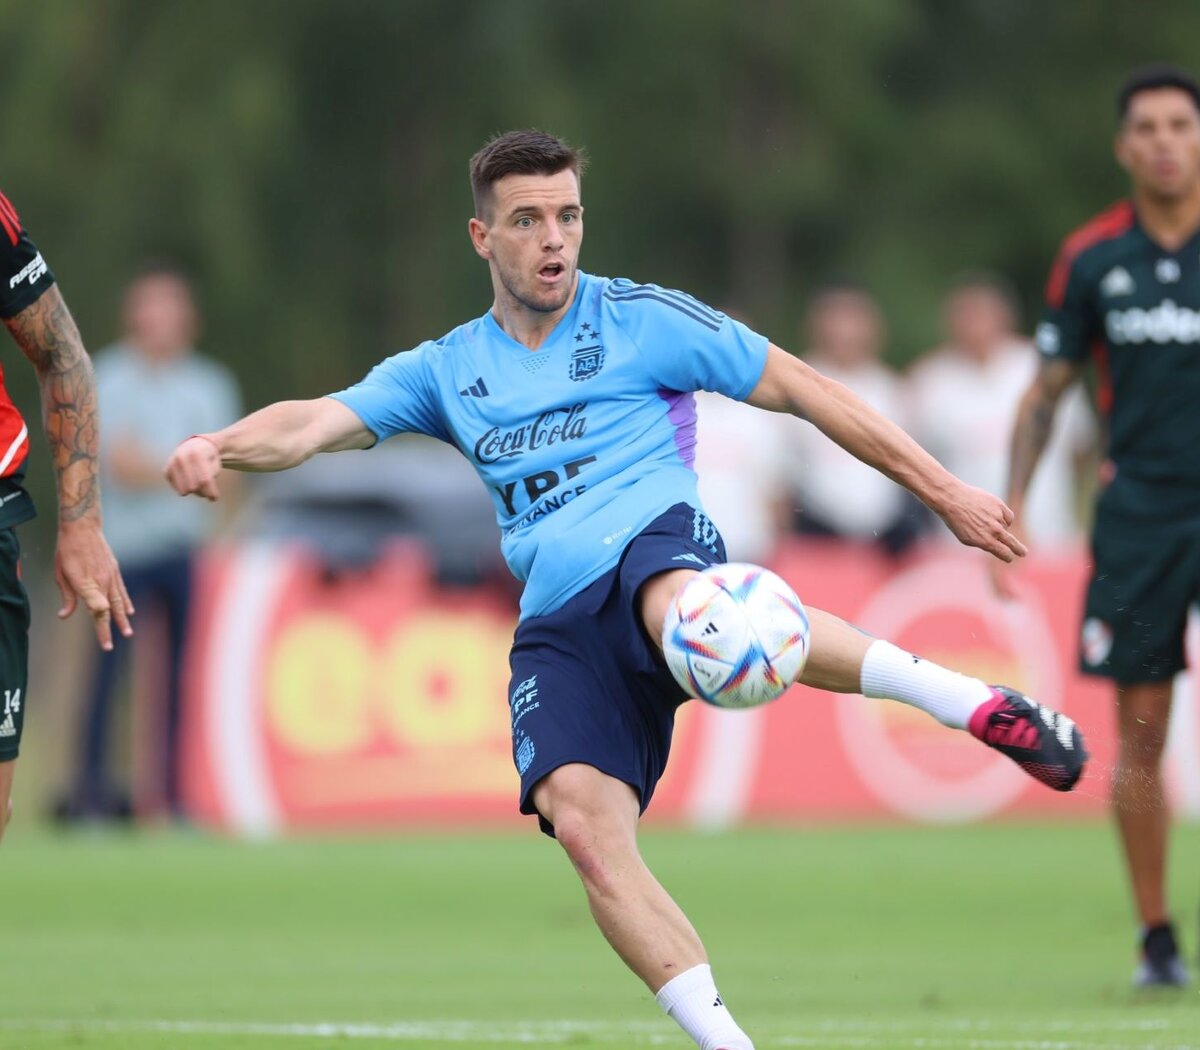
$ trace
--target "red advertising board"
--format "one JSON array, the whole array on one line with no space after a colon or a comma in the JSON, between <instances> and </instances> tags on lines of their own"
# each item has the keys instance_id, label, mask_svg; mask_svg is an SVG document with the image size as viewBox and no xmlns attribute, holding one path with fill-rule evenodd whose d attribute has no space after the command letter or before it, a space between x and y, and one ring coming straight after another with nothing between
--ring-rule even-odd
<instances>
[{"instance_id":1,"label":"red advertising board","mask_svg":"<svg viewBox=\"0 0 1200 1050\"><path fill-rule=\"evenodd\" d=\"M186 703L187 779L191 808L199 818L244 834L261 835L301 827L515 821L516 774L511 761L507 701L507 653L516 615L508 599L484 590L450 591L436 587L420 552L401 545L367 572L330 575L317 557L302 550L251 544L215 549L202 566ZM682 708L672 758L649 817L712 824L743 820L911 819L956 822L1000 815L1071 817L1102 811L1113 752L1109 688L1075 672L1075 637L1086 566L1081 556L1032 559L1021 576L1024 599L1002 604L990 594L982 555L939 547L900 564L851 547L796 542L771 563L805 601L954 669L1027 690L1081 722L1094 755L1089 776L1075 793L1064 797L1035 784L995 753L905 705L794 687L781 700L753 712L723 712L692 702ZM1197 740L1191 719L1176 746L1176 792L1194 793Z\"/></svg>"}]
</instances>

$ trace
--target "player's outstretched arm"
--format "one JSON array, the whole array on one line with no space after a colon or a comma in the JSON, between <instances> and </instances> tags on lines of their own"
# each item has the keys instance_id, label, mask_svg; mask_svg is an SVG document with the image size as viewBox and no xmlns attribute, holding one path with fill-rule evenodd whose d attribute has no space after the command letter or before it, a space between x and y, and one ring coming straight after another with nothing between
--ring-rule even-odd
<instances>
[{"instance_id":1,"label":"player's outstretched arm","mask_svg":"<svg viewBox=\"0 0 1200 1050\"><path fill-rule=\"evenodd\" d=\"M95 384L91 364L79 333L56 284L50 286L37 300L4 323L36 371L41 392L43 420L56 476L58 508L58 527L55 575L64 600L58 616L69 617L81 599L94 619L98 639L103 649L112 649L111 622L126 636L133 634L129 619L134 610L115 559L103 535L97 464L98 431Z\"/></svg>"},{"instance_id":2,"label":"player's outstretched arm","mask_svg":"<svg viewBox=\"0 0 1200 1050\"><path fill-rule=\"evenodd\" d=\"M213 501L219 498L217 478L222 467L251 472L273 472L295 467L318 453L370 447L377 440L354 411L332 397L312 400L277 402L255 412L220 431L188 438L177 447L166 464L164 476L179 495L197 494Z\"/></svg>"},{"instance_id":3,"label":"player's outstretched arm","mask_svg":"<svg viewBox=\"0 0 1200 1050\"><path fill-rule=\"evenodd\" d=\"M746 401L767 410L794 414L809 421L848 452L910 490L943 519L960 542L983 549L1006 563L1026 553L1024 545L1009 529L1014 515L998 497L960 481L923 449L910 436L843 385L823 375L773 344L761 379Z\"/></svg>"},{"instance_id":4,"label":"player's outstretched arm","mask_svg":"<svg viewBox=\"0 0 1200 1050\"><path fill-rule=\"evenodd\" d=\"M1043 359L1036 375L1019 402L1011 439L1007 500L1015 515L1014 530L1020 535L1026 494L1051 434L1058 406L1064 393L1081 375L1082 365L1059 359ZM1002 597L1011 598L1016 594L1011 575L1000 566L994 566L992 572L993 587Z\"/></svg>"}]
</instances>

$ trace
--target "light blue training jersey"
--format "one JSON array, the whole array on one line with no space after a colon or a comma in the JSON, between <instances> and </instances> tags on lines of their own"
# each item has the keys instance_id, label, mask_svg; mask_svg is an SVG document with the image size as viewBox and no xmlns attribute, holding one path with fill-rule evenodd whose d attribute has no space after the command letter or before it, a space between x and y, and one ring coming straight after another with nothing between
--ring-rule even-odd
<instances>
[{"instance_id":1,"label":"light blue training jersey","mask_svg":"<svg viewBox=\"0 0 1200 1050\"><path fill-rule=\"evenodd\" d=\"M551 612L616 565L627 543L660 514L681 501L700 508L693 466L696 424L693 390L705 389L743 400L757 384L765 367L768 343L763 336L681 292L579 273L575 300L541 347L533 352L507 335L490 312L440 338L384 360L356 385L332 396L352 409L379 440L404 432L420 432L452 443L469 459L492 496L502 536L501 550L512 573L525 584L521 602L521 619Z\"/></svg>"}]
</instances>

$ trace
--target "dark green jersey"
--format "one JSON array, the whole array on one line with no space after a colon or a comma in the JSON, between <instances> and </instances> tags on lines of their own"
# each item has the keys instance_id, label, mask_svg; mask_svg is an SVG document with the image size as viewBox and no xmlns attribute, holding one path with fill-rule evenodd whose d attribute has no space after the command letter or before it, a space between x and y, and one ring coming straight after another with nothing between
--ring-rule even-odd
<instances>
[{"instance_id":1,"label":"dark green jersey","mask_svg":"<svg viewBox=\"0 0 1200 1050\"><path fill-rule=\"evenodd\" d=\"M1037 345L1043 357L1082 363L1092 360L1097 370L1097 401L1108 422L1108 455L1120 477L1176 490L1181 482L1190 493L1177 492L1166 502L1175 509L1200 508L1200 230L1178 251L1167 251L1154 243L1138 223L1132 203L1125 201L1115 205L1066 238L1048 282L1045 312L1037 333Z\"/></svg>"}]
</instances>

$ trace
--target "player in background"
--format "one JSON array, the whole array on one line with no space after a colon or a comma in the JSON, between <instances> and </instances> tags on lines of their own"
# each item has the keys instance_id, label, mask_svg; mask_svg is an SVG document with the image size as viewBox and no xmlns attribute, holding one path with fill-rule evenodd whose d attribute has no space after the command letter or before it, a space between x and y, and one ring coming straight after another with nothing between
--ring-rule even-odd
<instances>
[{"instance_id":1,"label":"player in background","mask_svg":"<svg viewBox=\"0 0 1200 1050\"><path fill-rule=\"evenodd\" d=\"M28 237L12 204L0 193L0 317L37 373L41 394L43 419L57 481L58 525L54 574L64 600L58 616L69 617L81 600L92 615L99 644L104 650L112 649L112 624L126 637L132 634L129 618L134 612L115 560L102 533L97 464L96 394L91 364L76 327L46 262ZM34 517L35 509L22 484L29 447L28 428L4 388L0 372L0 839L11 811L11 790L27 705L29 603L19 570L19 547L14 527Z\"/></svg>"},{"instance_id":2,"label":"player in background","mask_svg":"<svg viewBox=\"0 0 1200 1050\"><path fill-rule=\"evenodd\" d=\"M675 710L686 698L661 659L661 638L668 602L696 571L725 559L722 539L699 505L692 464L696 416L691 392L706 388L766 409L799 415L927 501L961 540L1009 561L1025 551L1007 527L1012 515L997 497L964 485L867 404L740 323L677 291L588 275L576 269L583 233L579 152L541 131L500 135L474 156L471 167L475 212L468 225L473 249L490 267L495 300L488 312L438 340L385 360L357 385L330 397L273 404L216 433L191 437L175 450L164 471L176 492L216 499L220 467L260 471L286 470L318 452L366 448L396 433L416 430L450 442L468 457L492 495L508 566L525 585L510 661L514 761L521 778L520 808L556 837L580 876L598 928L665 1010L703 1050L753 1050L716 989L703 945L687 918L646 867L637 848L637 824L666 765ZM801 680L819 688L902 700L997 747L1040 780L1066 791L1077 781L1086 755L1074 724L1017 694L946 670L865 635L829 614L811 610L811 654Z\"/></svg>"},{"instance_id":3,"label":"player in background","mask_svg":"<svg viewBox=\"0 0 1200 1050\"><path fill-rule=\"evenodd\" d=\"M1175 676L1184 666L1184 628L1189 607L1200 598L1200 271L1200 85L1176 68L1154 67L1137 71L1119 90L1116 159L1131 177L1132 194L1067 237L1049 276L1044 317L1035 336L1042 364L1021 402L1014 427L1007 497L1020 528L1030 482L1048 439L1060 400L1091 360L1097 370L1099 406L1108 416L1108 442L1093 526L1093 572L1087 593L1079 653L1081 671L1113 680L1120 745L1111 798L1141 926L1141 959L1133 978L1138 986L1183 984L1188 980L1166 902L1165 875L1168 823L1160 772ZM1001 595L1014 596L1012 580L999 568L995 578Z\"/></svg>"}]
</instances>

